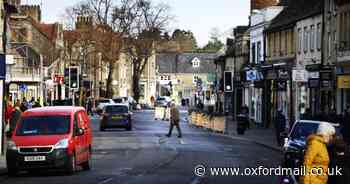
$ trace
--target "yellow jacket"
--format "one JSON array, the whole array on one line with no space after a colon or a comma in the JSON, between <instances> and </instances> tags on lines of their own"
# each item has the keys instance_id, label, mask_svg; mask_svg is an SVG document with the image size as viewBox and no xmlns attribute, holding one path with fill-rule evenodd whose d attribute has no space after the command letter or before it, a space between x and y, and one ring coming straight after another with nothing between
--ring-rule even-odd
<instances>
[{"instance_id":1,"label":"yellow jacket","mask_svg":"<svg viewBox=\"0 0 350 184\"><path fill-rule=\"evenodd\" d=\"M304 158L304 166L306 170L305 176L301 176L300 179L300 184L327 184L328 178L329 154L328 156L327 146L322 137L321 137L317 135L312 135L308 138L307 142L307 146L306 151ZM322 169L324 173L320 175L316 174L317 170L316 170L312 168L317 168L318 170ZM313 175L311 172L312 170L314 173Z\"/></svg>"}]
</instances>

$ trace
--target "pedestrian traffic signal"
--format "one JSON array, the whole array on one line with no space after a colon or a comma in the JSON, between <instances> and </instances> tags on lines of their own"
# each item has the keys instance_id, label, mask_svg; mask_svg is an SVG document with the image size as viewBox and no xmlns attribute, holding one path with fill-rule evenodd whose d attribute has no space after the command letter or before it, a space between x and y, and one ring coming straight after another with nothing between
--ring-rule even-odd
<instances>
[{"instance_id":1,"label":"pedestrian traffic signal","mask_svg":"<svg viewBox=\"0 0 350 184\"><path fill-rule=\"evenodd\" d=\"M70 67L69 72L69 84L71 89L78 89L79 87L79 74L78 67Z\"/></svg>"},{"instance_id":2,"label":"pedestrian traffic signal","mask_svg":"<svg viewBox=\"0 0 350 184\"><path fill-rule=\"evenodd\" d=\"M69 84L69 79L70 81L69 74L69 70L70 72L69 68L65 68L64 71L64 82L65 86L67 86L68 88Z\"/></svg>"},{"instance_id":3,"label":"pedestrian traffic signal","mask_svg":"<svg viewBox=\"0 0 350 184\"><path fill-rule=\"evenodd\" d=\"M224 82L225 92L233 92L233 73L230 71L225 71L224 74Z\"/></svg>"}]
</instances>

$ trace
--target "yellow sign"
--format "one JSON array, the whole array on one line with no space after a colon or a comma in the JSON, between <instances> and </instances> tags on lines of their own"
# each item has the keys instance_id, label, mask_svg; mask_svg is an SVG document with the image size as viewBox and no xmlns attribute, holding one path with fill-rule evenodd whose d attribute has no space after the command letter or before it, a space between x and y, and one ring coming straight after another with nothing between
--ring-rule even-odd
<instances>
[{"instance_id":1,"label":"yellow sign","mask_svg":"<svg viewBox=\"0 0 350 184\"><path fill-rule=\"evenodd\" d=\"M350 89L350 75L345 75L343 76L338 76L337 84L337 88L340 89Z\"/></svg>"}]
</instances>

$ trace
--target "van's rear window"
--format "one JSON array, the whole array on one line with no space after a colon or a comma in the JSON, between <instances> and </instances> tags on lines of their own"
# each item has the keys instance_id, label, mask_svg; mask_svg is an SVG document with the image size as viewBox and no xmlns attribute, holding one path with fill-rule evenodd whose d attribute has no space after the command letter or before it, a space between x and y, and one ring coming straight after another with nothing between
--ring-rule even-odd
<instances>
[{"instance_id":1,"label":"van's rear window","mask_svg":"<svg viewBox=\"0 0 350 184\"><path fill-rule=\"evenodd\" d=\"M33 117L24 117L20 120L18 128L16 131L16 135L18 136L37 135L52 135L65 134L69 133L70 127L70 117L68 116L37 116Z\"/></svg>"}]
</instances>

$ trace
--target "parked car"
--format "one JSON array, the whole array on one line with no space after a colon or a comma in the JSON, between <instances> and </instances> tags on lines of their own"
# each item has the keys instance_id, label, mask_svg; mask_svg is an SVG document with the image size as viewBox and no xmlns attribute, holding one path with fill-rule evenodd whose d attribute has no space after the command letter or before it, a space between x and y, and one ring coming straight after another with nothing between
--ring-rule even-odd
<instances>
[{"instance_id":1,"label":"parked car","mask_svg":"<svg viewBox=\"0 0 350 184\"><path fill-rule=\"evenodd\" d=\"M322 123L330 123L328 122L317 121L305 120L298 120L294 125L291 130L289 135L285 138L285 143L283 148L284 156L284 167L289 168L299 168L301 167L303 163L304 155L306 149L307 139L310 135L314 134L317 130L319 125ZM283 180L285 180L285 182L281 182L286 184L291 184L298 180L298 176L285 176ZM331 123L329 124L333 125L336 129L338 137L340 134L340 128L339 124Z\"/></svg>"},{"instance_id":2,"label":"parked car","mask_svg":"<svg viewBox=\"0 0 350 184\"><path fill-rule=\"evenodd\" d=\"M170 97L166 96L160 96L162 97L158 97L155 102L155 106L162 107L166 107L170 105L172 100Z\"/></svg>"},{"instance_id":3,"label":"parked car","mask_svg":"<svg viewBox=\"0 0 350 184\"><path fill-rule=\"evenodd\" d=\"M132 129L132 117L131 119L132 112L129 111L128 105L124 104L109 104L104 107L100 124L100 131L104 131L108 128L124 128L129 131L133 130Z\"/></svg>"},{"instance_id":4,"label":"parked car","mask_svg":"<svg viewBox=\"0 0 350 184\"><path fill-rule=\"evenodd\" d=\"M72 175L76 170L77 166L81 166L85 170L89 170L91 166L92 132L90 125L90 120L85 109L81 107L71 107L65 106L63 107L47 107L31 109L23 113L15 129L11 139L8 141L6 157L8 173L11 175L15 175L22 170L45 169L62 169Z\"/></svg>"},{"instance_id":5,"label":"parked car","mask_svg":"<svg viewBox=\"0 0 350 184\"><path fill-rule=\"evenodd\" d=\"M99 111L103 110L104 106L110 104L115 104L114 100L112 99L100 99L99 101L98 99L97 106L97 111Z\"/></svg>"}]
</instances>

